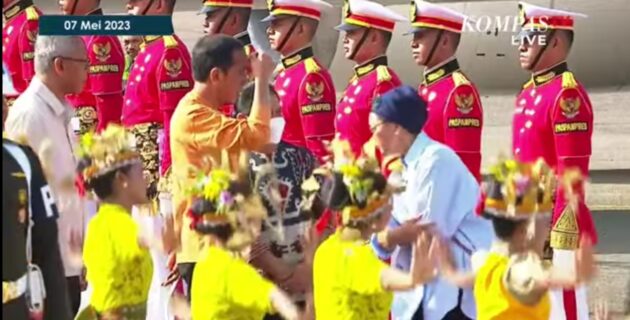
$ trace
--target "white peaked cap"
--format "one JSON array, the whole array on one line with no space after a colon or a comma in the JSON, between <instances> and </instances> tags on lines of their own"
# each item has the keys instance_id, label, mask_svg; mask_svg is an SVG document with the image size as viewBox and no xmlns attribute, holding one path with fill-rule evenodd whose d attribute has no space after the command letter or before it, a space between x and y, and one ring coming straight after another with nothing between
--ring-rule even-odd
<instances>
[{"instance_id":1,"label":"white peaked cap","mask_svg":"<svg viewBox=\"0 0 630 320\"><path fill-rule=\"evenodd\" d=\"M299 16L319 20L320 20L322 12L332 8L332 5L322 0L268 0L267 5L270 15L262 20L264 22L274 20L276 16L287 15Z\"/></svg>"},{"instance_id":2,"label":"white peaked cap","mask_svg":"<svg viewBox=\"0 0 630 320\"><path fill-rule=\"evenodd\" d=\"M406 19L392 10L376 2L365 0L347 0L344 6L343 15L343 23L336 28L337 30L348 31L360 28L373 28L383 30L389 32L393 32L396 22L406 21Z\"/></svg>"},{"instance_id":3,"label":"white peaked cap","mask_svg":"<svg viewBox=\"0 0 630 320\"><path fill-rule=\"evenodd\" d=\"M412 26L411 32L418 32L425 28L439 29L458 33L462 32L467 16L461 13L449 8L424 1L412 1L410 18Z\"/></svg>"},{"instance_id":4,"label":"white peaked cap","mask_svg":"<svg viewBox=\"0 0 630 320\"><path fill-rule=\"evenodd\" d=\"M523 2L519 2L519 7L521 23L522 28L553 29L573 30L574 26L574 18L577 17L586 18L586 15L579 13L556 9L542 7Z\"/></svg>"}]
</instances>

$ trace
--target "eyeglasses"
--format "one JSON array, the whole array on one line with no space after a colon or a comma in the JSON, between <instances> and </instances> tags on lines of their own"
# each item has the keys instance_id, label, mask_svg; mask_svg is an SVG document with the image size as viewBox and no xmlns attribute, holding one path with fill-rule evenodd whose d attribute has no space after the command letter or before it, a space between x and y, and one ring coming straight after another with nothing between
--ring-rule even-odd
<instances>
[{"instance_id":1,"label":"eyeglasses","mask_svg":"<svg viewBox=\"0 0 630 320\"><path fill-rule=\"evenodd\" d=\"M373 133L380 127L384 125L386 123L382 121L380 121L374 125L370 127L370 131Z\"/></svg>"},{"instance_id":2,"label":"eyeglasses","mask_svg":"<svg viewBox=\"0 0 630 320\"><path fill-rule=\"evenodd\" d=\"M90 64L90 60L86 59L81 59L69 57L62 56L58 56L54 58L57 58L70 61L79 63L83 63L86 70L89 69Z\"/></svg>"}]
</instances>

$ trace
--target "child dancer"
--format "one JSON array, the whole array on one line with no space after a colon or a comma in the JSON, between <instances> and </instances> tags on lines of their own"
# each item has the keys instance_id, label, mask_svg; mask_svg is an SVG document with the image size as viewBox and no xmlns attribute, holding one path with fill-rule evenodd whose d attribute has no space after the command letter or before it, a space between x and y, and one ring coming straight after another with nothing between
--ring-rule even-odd
<instances>
[{"instance_id":1,"label":"child dancer","mask_svg":"<svg viewBox=\"0 0 630 320\"><path fill-rule=\"evenodd\" d=\"M354 160L347 142L335 141L333 145L335 162L332 174L322 188L324 200L330 209L341 214L342 224L338 230L320 245L315 254L314 261L314 289L315 311L317 319L333 320L338 319L350 320L375 319L387 320L392 300L392 292L406 290L431 280L435 274L432 254L429 253L430 236L428 231L421 234L414 247L411 268L406 272L390 267L376 256L369 245L369 239L372 234L381 230L387 225L391 211L390 196L398 187L390 184L380 172L377 161L365 159ZM312 190L316 180L312 179L303 186Z\"/></svg>"},{"instance_id":2,"label":"child dancer","mask_svg":"<svg viewBox=\"0 0 630 320\"><path fill-rule=\"evenodd\" d=\"M496 239L488 253L477 252L473 256L473 274L459 274L455 272L447 254L441 249L441 268L445 277L453 283L461 287L473 286L479 320L521 319L546 320L550 318L550 305L549 290L555 288L571 288L589 280L594 274L594 263L591 242L583 238L575 260L575 273L565 270L556 270L545 265L540 258L548 230L548 217L552 209L553 173L542 161L535 163L521 163L514 160L506 160L492 167L492 176L487 186L483 215L492 221L496 235ZM567 187L581 182L577 171L568 170L562 181ZM575 197L570 194L568 198Z\"/></svg>"},{"instance_id":3,"label":"child dancer","mask_svg":"<svg viewBox=\"0 0 630 320\"><path fill-rule=\"evenodd\" d=\"M238 179L233 179L230 173L221 169L216 169L205 175L200 175L197 183L190 192L192 205L189 214L193 221L190 226L203 236L204 249L196 266L192 282L192 319L207 320L231 319L260 320L267 313L278 313L287 319L298 319L299 313L289 297L271 282L264 278L251 266L247 263L247 252L252 241L259 235L261 222L265 218L266 212L258 196L254 192L246 174Z\"/></svg>"},{"instance_id":4,"label":"child dancer","mask_svg":"<svg viewBox=\"0 0 630 320\"><path fill-rule=\"evenodd\" d=\"M153 270L152 262L148 247L153 245L167 249L173 241L173 236L168 226L163 233L163 243L158 244L149 238L143 238L137 225L131 217L131 207L149 202L146 193L147 183L143 176L140 154L133 150L135 144L131 135L118 125L109 125L100 135L86 134L81 139L79 168L82 172L87 189L93 191L100 200L100 205L97 213L88 224L83 253L83 260L87 270L87 279L93 290L89 306L78 315L76 319L108 319L145 320L147 299Z\"/></svg>"}]
</instances>

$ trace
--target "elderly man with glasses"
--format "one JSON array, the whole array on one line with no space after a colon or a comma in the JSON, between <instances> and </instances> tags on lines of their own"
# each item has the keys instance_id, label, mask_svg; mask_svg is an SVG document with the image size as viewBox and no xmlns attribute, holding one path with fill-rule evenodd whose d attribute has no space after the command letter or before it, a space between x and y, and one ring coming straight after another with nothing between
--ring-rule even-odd
<instances>
[{"instance_id":1,"label":"elderly man with glasses","mask_svg":"<svg viewBox=\"0 0 630 320\"><path fill-rule=\"evenodd\" d=\"M65 95L82 92L88 74L89 62L85 45L80 37L60 36L39 36L35 45L35 76L28 87L14 103L14 108L9 113L5 125L5 130L9 139L28 145L37 153L44 165L49 183L59 210L59 241L73 312L77 311L80 305L81 277L82 266L79 253L75 251L77 239L82 239L84 223L84 205L74 185L77 163L75 156L76 142L71 122L74 113L73 108L65 99Z\"/></svg>"}]
</instances>

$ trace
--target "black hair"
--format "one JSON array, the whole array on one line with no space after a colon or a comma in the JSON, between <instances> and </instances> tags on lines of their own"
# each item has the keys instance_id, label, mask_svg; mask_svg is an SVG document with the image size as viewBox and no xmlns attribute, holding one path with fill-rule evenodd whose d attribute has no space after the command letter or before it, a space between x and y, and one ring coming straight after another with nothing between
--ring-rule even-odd
<instances>
[{"instance_id":1,"label":"black hair","mask_svg":"<svg viewBox=\"0 0 630 320\"><path fill-rule=\"evenodd\" d=\"M574 31L572 30L557 30L557 32L561 33L567 41L569 46L567 47L571 48L573 44L574 40Z\"/></svg>"},{"instance_id":2,"label":"black hair","mask_svg":"<svg viewBox=\"0 0 630 320\"><path fill-rule=\"evenodd\" d=\"M339 173L335 173L326 181L322 187L322 197L328 208L335 211L340 211L345 207L349 205L354 205L361 209L365 208L367 204L366 202L357 203L353 203L348 188L343 181L343 175ZM366 172L362 178L363 179L373 179L373 186L371 192L383 193L387 186L387 180L382 174L373 172Z\"/></svg>"},{"instance_id":3,"label":"black hair","mask_svg":"<svg viewBox=\"0 0 630 320\"><path fill-rule=\"evenodd\" d=\"M485 212L484 211L484 216L492 221L493 228L496 235L500 240L506 241L510 241L519 227L527 224L527 220L516 220L498 216Z\"/></svg>"},{"instance_id":4,"label":"black hair","mask_svg":"<svg viewBox=\"0 0 630 320\"><path fill-rule=\"evenodd\" d=\"M391 32L388 32L383 30L379 30L383 36L384 41L384 45L385 49L390 45L393 35Z\"/></svg>"},{"instance_id":5,"label":"black hair","mask_svg":"<svg viewBox=\"0 0 630 320\"><path fill-rule=\"evenodd\" d=\"M213 202L203 199L195 199L192 204L190 210L193 216L193 224L195 231L196 231L202 234L208 234L213 235L225 242L229 239L234 232L234 230L230 223L212 224L203 224L201 218L205 214L217 211L217 209Z\"/></svg>"},{"instance_id":6,"label":"black hair","mask_svg":"<svg viewBox=\"0 0 630 320\"><path fill-rule=\"evenodd\" d=\"M236 104L236 108L237 112L244 115L249 116L253 103L255 91L255 82L252 81L246 84L243 88L240 93ZM274 85L269 85L269 90L271 94L277 96L277 94L273 86Z\"/></svg>"},{"instance_id":7,"label":"black hair","mask_svg":"<svg viewBox=\"0 0 630 320\"><path fill-rule=\"evenodd\" d=\"M234 65L234 58L233 53L239 50L244 52L244 48L242 43L232 37L224 35L211 35L202 37L193 48L192 55L193 77L196 82L206 82L213 68L218 68L224 72Z\"/></svg>"},{"instance_id":8,"label":"black hair","mask_svg":"<svg viewBox=\"0 0 630 320\"><path fill-rule=\"evenodd\" d=\"M457 49L461 41L461 34L459 33L453 32L449 32L451 37L451 39L453 43L453 48L456 49Z\"/></svg>"},{"instance_id":9,"label":"black hair","mask_svg":"<svg viewBox=\"0 0 630 320\"><path fill-rule=\"evenodd\" d=\"M206 235L213 235L221 241L225 243L231 238L234 233L234 228L229 223L221 224L213 224L213 225L197 223L194 230L201 234Z\"/></svg>"},{"instance_id":10,"label":"black hair","mask_svg":"<svg viewBox=\"0 0 630 320\"><path fill-rule=\"evenodd\" d=\"M127 165L122 167L90 180L86 182L86 187L92 190L96 194L99 199L104 199L112 195L114 191L113 188L113 183L117 173L120 172L126 174L131 170L132 165Z\"/></svg>"},{"instance_id":11,"label":"black hair","mask_svg":"<svg viewBox=\"0 0 630 320\"><path fill-rule=\"evenodd\" d=\"M212 235L224 242L228 241L235 231L234 227L230 223L208 224L201 223L201 217L205 214L216 212L218 209L213 202L201 198L193 201L190 211L193 217L193 226L196 231L202 234ZM246 181L231 181L227 191L232 194L240 194L246 197L252 196L253 191L252 186Z\"/></svg>"}]
</instances>

